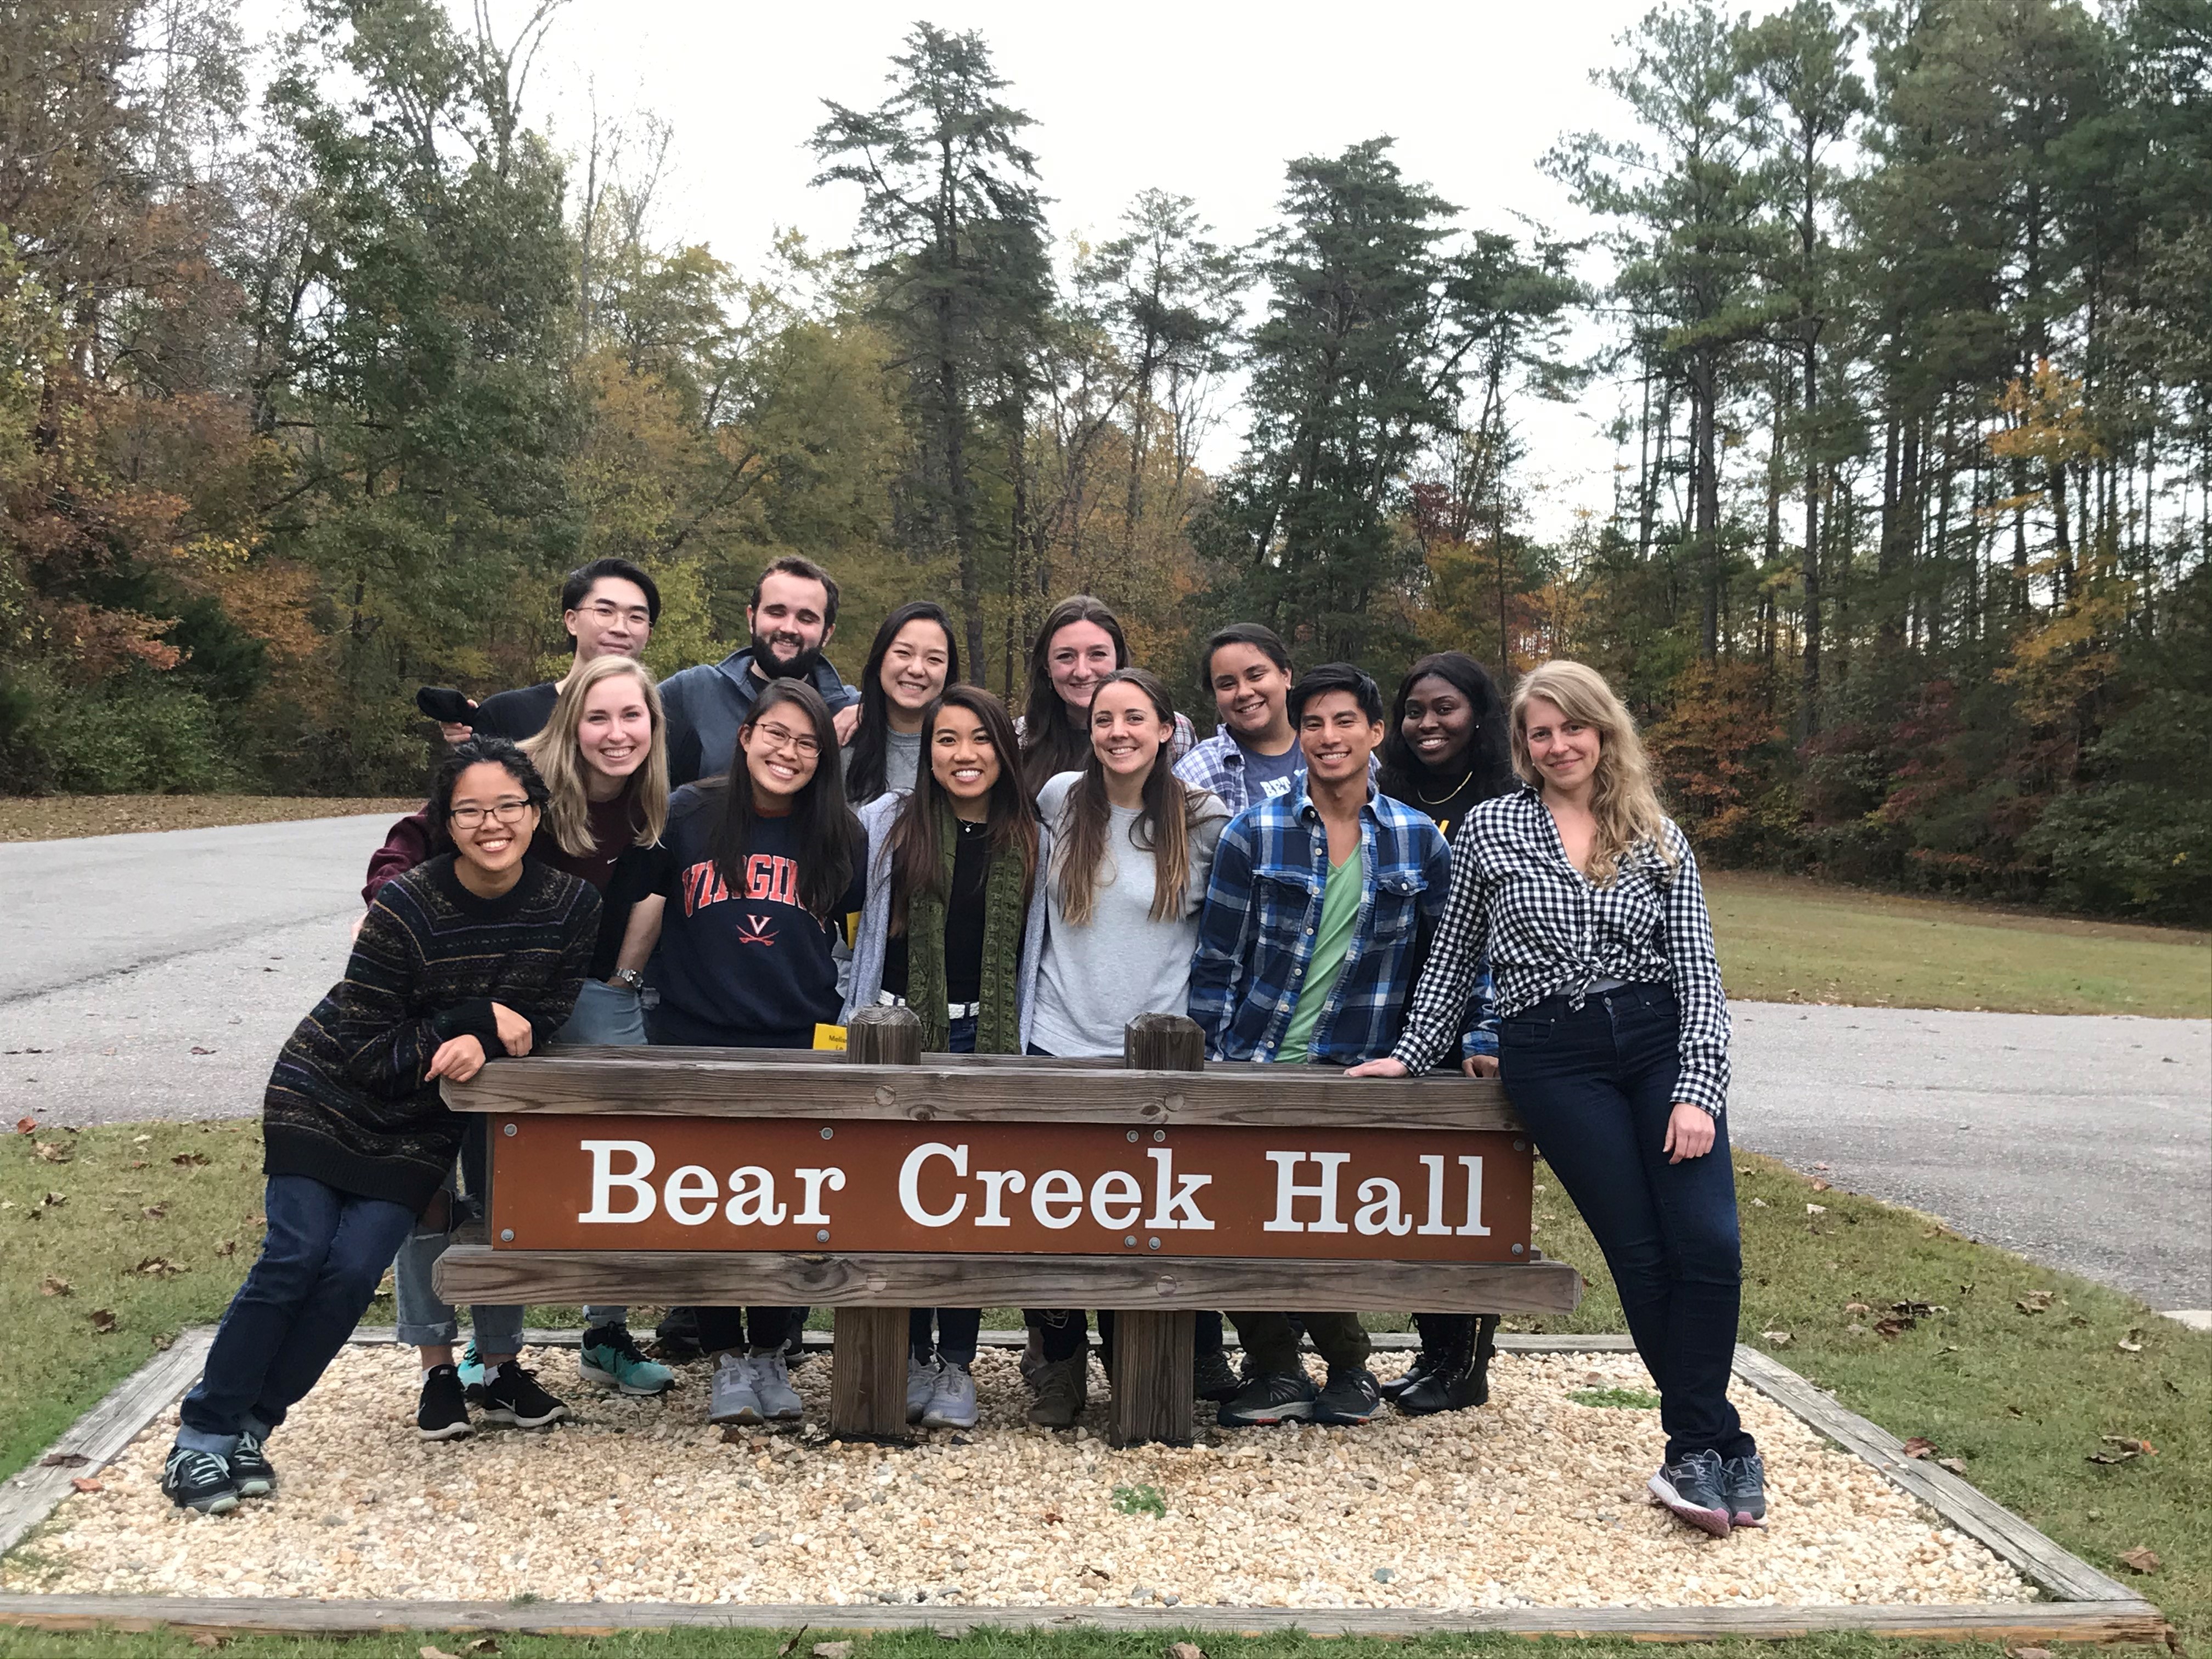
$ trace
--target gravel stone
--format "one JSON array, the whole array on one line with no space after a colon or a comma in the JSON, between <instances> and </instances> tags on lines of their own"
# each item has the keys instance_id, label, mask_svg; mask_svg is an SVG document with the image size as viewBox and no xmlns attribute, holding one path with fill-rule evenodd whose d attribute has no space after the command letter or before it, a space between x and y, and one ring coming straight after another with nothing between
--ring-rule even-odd
<instances>
[{"instance_id":1,"label":"gravel stone","mask_svg":"<svg viewBox=\"0 0 2212 1659\"><path fill-rule=\"evenodd\" d=\"M526 1356L575 1415L546 1431L483 1427L467 1441L425 1443L412 1431L417 1374L410 1351L350 1346L269 1445L283 1480L276 1497L214 1518L176 1511L159 1493L160 1465L177 1425L169 1411L0 1568L0 1587L12 1592L489 1601L781 1602L1455 1607L2018 1602L2035 1594L2008 1566L1763 1397L1741 1389L1737 1404L1765 1457L1771 1525L1712 1541L1646 1503L1643 1486L1663 1449L1656 1411L1576 1406L1572 1389L1651 1387L1633 1355L1499 1355L1487 1408L1348 1427L1204 1431L1206 1444L1109 1449L1098 1376L1085 1428L1069 1434L1029 1427L1015 1355L987 1350L974 1366L983 1418L977 1430L897 1449L763 1434L728 1437L704 1421L708 1370L695 1364L661 1401L601 1394L576 1377L572 1351ZM1115 1510L1115 1486L1154 1486L1166 1498L1164 1517ZM826 1421L829 1365L794 1375L811 1418Z\"/></svg>"}]
</instances>

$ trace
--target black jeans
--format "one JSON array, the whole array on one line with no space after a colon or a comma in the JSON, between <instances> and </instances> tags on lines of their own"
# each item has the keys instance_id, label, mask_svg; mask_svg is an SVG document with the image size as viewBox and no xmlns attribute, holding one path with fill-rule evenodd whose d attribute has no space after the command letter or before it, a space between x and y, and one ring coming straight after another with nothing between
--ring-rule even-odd
<instances>
[{"instance_id":1,"label":"black jeans","mask_svg":"<svg viewBox=\"0 0 2212 1659\"><path fill-rule=\"evenodd\" d=\"M1638 984L1589 996L1579 1011L1557 995L1501 1024L1501 1077L1510 1102L1593 1233L1612 1273L1637 1349L1661 1390L1668 1462L1705 1449L1729 1460L1756 1450L1727 1396L1740 1313L1741 1272L1738 1218L1725 1115L1709 1153L1671 1164L1662 1149L1679 1079L1679 1014L1670 987Z\"/></svg>"},{"instance_id":2,"label":"black jeans","mask_svg":"<svg viewBox=\"0 0 2212 1659\"><path fill-rule=\"evenodd\" d=\"M696 1309L699 1347L708 1352L769 1353L782 1350L804 1323L808 1311L805 1308L747 1307L702 1305Z\"/></svg>"}]
</instances>

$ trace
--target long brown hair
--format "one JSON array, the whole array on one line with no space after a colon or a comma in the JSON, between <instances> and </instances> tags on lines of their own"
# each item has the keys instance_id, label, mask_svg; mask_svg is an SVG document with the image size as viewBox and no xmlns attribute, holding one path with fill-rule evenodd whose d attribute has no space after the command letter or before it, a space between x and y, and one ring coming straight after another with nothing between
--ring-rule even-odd
<instances>
[{"instance_id":1,"label":"long brown hair","mask_svg":"<svg viewBox=\"0 0 2212 1659\"><path fill-rule=\"evenodd\" d=\"M894 934L905 932L907 901L916 890L932 890L947 897L938 830L939 802L949 800L935 775L933 762L935 730L940 714L951 708L966 710L980 719L999 763L999 776L989 793L988 819L991 854L995 858L1012 853L1022 861L1024 903L1033 889L1037 863L1038 825L1031 795L1023 783L1012 720L1000 699L988 690L969 684L951 684L923 716L915 787L899 810L890 833L889 848L895 896L890 929Z\"/></svg>"},{"instance_id":2,"label":"long brown hair","mask_svg":"<svg viewBox=\"0 0 2212 1659\"><path fill-rule=\"evenodd\" d=\"M1058 602L1047 615L1032 644L1024 721L1020 738L1021 770L1030 799L1054 775L1082 768L1090 751L1088 724L1071 722L1068 707L1053 684L1049 669L1051 643L1057 633L1074 623L1089 621L1104 630L1114 643L1116 671L1128 666L1130 655L1122 628L1109 607L1094 596L1078 594Z\"/></svg>"},{"instance_id":3,"label":"long brown hair","mask_svg":"<svg viewBox=\"0 0 2212 1659\"><path fill-rule=\"evenodd\" d=\"M1192 809L1199 795L1175 775L1170 758L1176 717L1166 687L1154 674L1139 668L1123 668L1099 682L1098 695L1115 684L1132 684L1150 702L1160 726L1161 742L1143 785L1141 809L1128 834L1133 848L1151 853L1156 870L1149 916L1156 922L1179 919L1186 900L1189 870ZM1071 925L1087 926L1093 916L1111 817L1103 764L1094 745L1066 802L1054 848L1054 874L1062 912Z\"/></svg>"},{"instance_id":4,"label":"long brown hair","mask_svg":"<svg viewBox=\"0 0 2212 1659\"><path fill-rule=\"evenodd\" d=\"M596 851L590 830L586 764L581 756L579 736L586 697L600 682L622 675L635 679L650 716L651 737L647 757L624 782L635 845L650 848L659 841L666 823L669 778L664 709L653 675L634 659L615 655L598 658L571 672L543 730L518 745L532 759L550 794L544 823L562 851L573 857L589 857Z\"/></svg>"},{"instance_id":5,"label":"long brown hair","mask_svg":"<svg viewBox=\"0 0 2212 1659\"><path fill-rule=\"evenodd\" d=\"M846 802L833 720L821 694L803 681L779 678L770 680L752 705L740 730L725 778L702 782L702 790L721 790L720 808L708 842L721 878L734 890L743 891L744 866L756 817L751 778L742 744L769 710L788 704L805 722L817 744L816 771L797 793L790 813L798 857L800 904L811 914L826 922L849 886L857 860L860 825Z\"/></svg>"},{"instance_id":6,"label":"long brown hair","mask_svg":"<svg viewBox=\"0 0 2212 1659\"><path fill-rule=\"evenodd\" d=\"M1663 831L1665 820L1632 716L1599 672L1578 662L1555 659L1530 672L1516 686L1511 702L1510 732L1515 768L1523 779L1541 787L1541 775L1533 763L1526 736L1526 706L1534 697L1550 701L1570 720L1595 730L1601 741L1589 805L1596 829L1585 871L1594 885L1608 886L1638 847L1648 847L1671 874L1678 860Z\"/></svg>"}]
</instances>

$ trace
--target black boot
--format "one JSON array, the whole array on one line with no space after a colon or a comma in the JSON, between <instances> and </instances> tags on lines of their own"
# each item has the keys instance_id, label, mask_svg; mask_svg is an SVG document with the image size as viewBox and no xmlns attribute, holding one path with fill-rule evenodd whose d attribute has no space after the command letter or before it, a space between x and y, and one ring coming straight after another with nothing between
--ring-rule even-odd
<instances>
[{"instance_id":1,"label":"black boot","mask_svg":"<svg viewBox=\"0 0 2212 1659\"><path fill-rule=\"evenodd\" d=\"M1422 1415L1484 1405L1489 1398L1487 1370L1494 1350L1498 1318L1495 1315L1453 1317L1451 1330L1424 1334L1435 1357L1432 1370L1396 1398L1397 1409L1408 1415Z\"/></svg>"}]
</instances>

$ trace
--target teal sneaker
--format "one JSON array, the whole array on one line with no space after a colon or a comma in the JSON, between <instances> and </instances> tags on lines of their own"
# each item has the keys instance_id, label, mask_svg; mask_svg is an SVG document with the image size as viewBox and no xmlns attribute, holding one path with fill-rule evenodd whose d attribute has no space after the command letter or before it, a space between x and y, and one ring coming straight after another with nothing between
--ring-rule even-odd
<instances>
[{"instance_id":1,"label":"teal sneaker","mask_svg":"<svg viewBox=\"0 0 2212 1659\"><path fill-rule=\"evenodd\" d=\"M485 1368L477 1344L472 1338L460 1357L457 1369L459 1381L465 1391L481 1389L486 1381Z\"/></svg>"},{"instance_id":2,"label":"teal sneaker","mask_svg":"<svg viewBox=\"0 0 2212 1659\"><path fill-rule=\"evenodd\" d=\"M588 1382L631 1395L654 1397L666 1392L674 1385L674 1373L669 1367L644 1358L625 1324L596 1327L584 1331L580 1351L580 1374Z\"/></svg>"}]
</instances>

